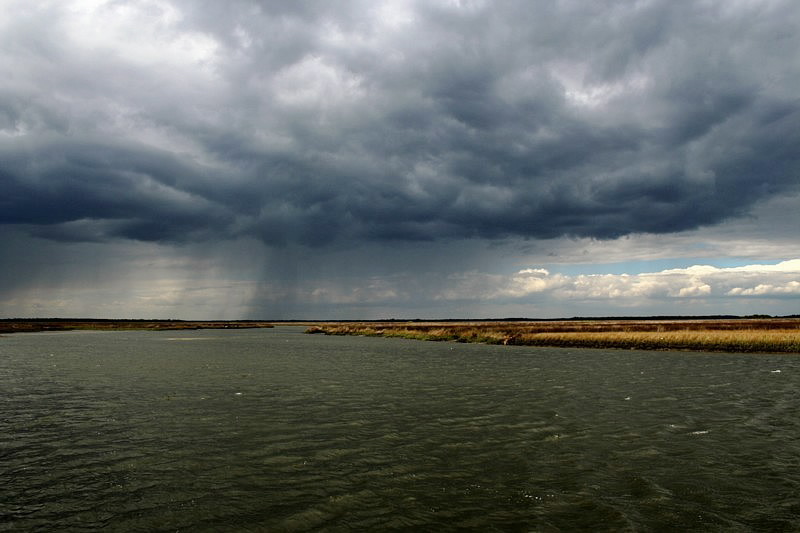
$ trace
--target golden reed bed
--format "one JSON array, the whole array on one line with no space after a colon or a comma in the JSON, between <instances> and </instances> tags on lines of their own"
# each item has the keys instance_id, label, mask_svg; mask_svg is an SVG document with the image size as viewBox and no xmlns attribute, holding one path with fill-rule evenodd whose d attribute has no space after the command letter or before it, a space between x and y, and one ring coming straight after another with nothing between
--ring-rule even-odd
<instances>
[{"instance_id":1,"label":"golden reed bed","mask_svg":"<svg viewBox=\"0 0 800 533\"><path fill-rule=\"evenodd\" d=\"M307 333L322 333L332 335L357 335L397 337L436 341L474 342L491 344L660 350L683 350L737 352L763 352L800 353L800 319L771 318L765 319L646 320L599 320L437 323L433 322L391 323L372 322L354 323L327 323L314 325L307 329Z\"/></svg>"}]
</instances>

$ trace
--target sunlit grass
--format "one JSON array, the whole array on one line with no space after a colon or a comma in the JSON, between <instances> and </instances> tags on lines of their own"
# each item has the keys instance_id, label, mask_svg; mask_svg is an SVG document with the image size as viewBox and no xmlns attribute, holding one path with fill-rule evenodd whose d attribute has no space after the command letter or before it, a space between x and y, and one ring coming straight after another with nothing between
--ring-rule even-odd
<instances>
[{"instance_id":1,"label":"sunlit grass","mask_svg":"<svg viewBox=\"0 0 800 533\"><path fill-rule=\"evenodd\" d=\"M438 323L392 324L378 323L322 324L310 327L308 333L324 333L332 335L355 335L397 337L434 341L449 341L496 344L660 350L685 350L743 352L781 352L800 353L800 319L765 319L743 320L618 321L593 320L581 321L469 323L444 324Z\"/></svg>"}]
</instances>

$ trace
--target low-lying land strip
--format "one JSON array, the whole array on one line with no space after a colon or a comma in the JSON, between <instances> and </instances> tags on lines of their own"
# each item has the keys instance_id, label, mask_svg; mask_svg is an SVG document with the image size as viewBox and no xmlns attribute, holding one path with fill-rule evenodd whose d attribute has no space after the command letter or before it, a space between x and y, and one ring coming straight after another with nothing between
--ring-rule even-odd
<instances>
[{"instance_id":1,"label":"low-lying land strip","mask_svg":"<svg viewBox=\"0 0 800 533\"><path fill-rule=\"evenodd\" d=\"M84 319L2 319L0 323L0 333L40 332L45 331L90 330L185 330L208 329L250 328L270 328L274 326L270 322L250 321L193 321L171 320L126 320Z\"/></svg>"},{"instance_id":2,"label":"low-lying land strip","mask_svg":"<svg viewBox=\"0 0 800 533\"><path fill-rule=\"evenodd\" d=\"M517 321L501 322L399 322L323 323L309 327L306 332L333 335L358 335L411 338L420 340L465 342L513 345L666 350L685 350L739 352L773 352L800 353L800 318L743 319L610 320Z\"/></svg>"}]
</instances>

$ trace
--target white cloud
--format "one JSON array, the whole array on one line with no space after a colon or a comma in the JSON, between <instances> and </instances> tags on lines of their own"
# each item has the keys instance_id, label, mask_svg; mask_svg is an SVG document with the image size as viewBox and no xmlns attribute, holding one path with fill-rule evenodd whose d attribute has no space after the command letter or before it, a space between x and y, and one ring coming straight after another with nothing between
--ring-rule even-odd
<instances>
[{"instance_id":1,"label":"white cloud","mask_svg":"<svg viewBox=\"0 0 800 533\"><path fill-rule=\"evenodd\" d=\"M711 289L710 285L700 282L696 282L698 283L681 288L678 293L678 296L682 297L686 297L705 296L711 294Z\"/></svg>"},{"instance_id":2,"label":"white cloud","mask_svg":"<svg viewBox=\"0 0 800 533\"><path fill-rule=\"evenodd\" d=\"M720 268L708 265L696 265L680 269L670 269L633 275L625 274L596 274L572 276L550 273L547 269L530 268L521 270L509 276L493 275L474 272L461 274L454 285L440 292L437 298L447 300L524 298L545 292L555 299L585 300L640 300L749 296L800 295L800 258L771 265L757 264L727 268Z\"/></svg>"},{"instance_id":3,"label":"white cloud","mask_svg":"<svg viewBox=\"0 0 800 533\"><path fill-rule=\"evenodd\" d=\"M98 50L103 50L125 61L141 65L166 64L173 68L182 68L188 65L200 65L214 60L219 44L208 34L187 31L178 27L183 17L177 8L167 1L150 0L136 3L125 3L97 1L85 2L73 2L68 5L64 26L71 42L92 53Z\"/></svg>"},{"instance_id":4,"label":"white cloud","mask_svg":"<svg viewBox=\"0 0 800 533\"><path fill-rule=\"evenodd\" d=\"M730 290L727 294L733 296L757 296L780 295L800 295L800 282L796 281L791 281L783 285L761 284L751 288L746 288L736 287Z\"/></svg>"},{"instance_id":5,"label":"white cloud","mask_svg":"<svg viewBox=\"0 0 800 533\"><path fill-rule=\"evenodd\" d=\"M559 274L551 275L547 269L527 269L521 270L510 276L481 273L474 271L451 276L450 279L456 281L452 286L435 295L435 300L469 300L473 299L486 300L523 297L532 294L550 291L564 284L569 279Z\"/></svg>"}]
</instances>

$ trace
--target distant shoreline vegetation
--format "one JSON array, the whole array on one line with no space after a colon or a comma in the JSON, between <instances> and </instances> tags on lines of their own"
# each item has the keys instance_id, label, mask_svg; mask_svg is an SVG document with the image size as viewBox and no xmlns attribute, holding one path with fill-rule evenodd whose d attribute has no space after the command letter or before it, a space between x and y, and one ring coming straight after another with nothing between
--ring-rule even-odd
<instances>
[{"instance_id":1,"label":"distant shoreline vegetation","mask_svg":"<svg viewBox=\"0 0 800 533\"><path fill-rule=\"evenodd\" d=\"M277 324L307 326L306 333L394 337L422 340L462 342L507 345L656 350L678 350L765 353L800 353L800 316L772 317L761 314L747 317L726 316L682 317L670 316L638 318L625 317L553 319L419 320L335 321L293 320L263 321L247 320L225 321L204 321L125 319L89 319L67 318L0 319L0 334L36 332L82 330L110 331L119 330L180 330L270 328Z\"/></svg>"},{"instance_id":2,"label":"distant shoreline vegetation","mask_svg":"<svg viewBox=\"0 0 800 533\"><path fill-rule=\"evenodd\" d=\"M764 353L800 353L800 316L780 318L741 318L737 317L715 318L678 317L638 319L632 318L549 320L545 321L419 322L392 322L328 323L313 325L305 333L321 333L329 335L354 335L394 337L433 341L448 341L508 345L655 350L677 350Z\"/></svg>"},{"instance_id":3,"label":"distant shoreline vegetation","mask_svg":"<svg viewBox=\"0 0 800 533\"><path fill-rule=\"evenodd\" d=\"M183 330L216 329L273 328L272 322L252 321L247 320L239 321L203 321L124 319L71 319L50 318L46 319L0 319L0 334L31 332L84 330Z\"/></svg>"}]
</instances>

